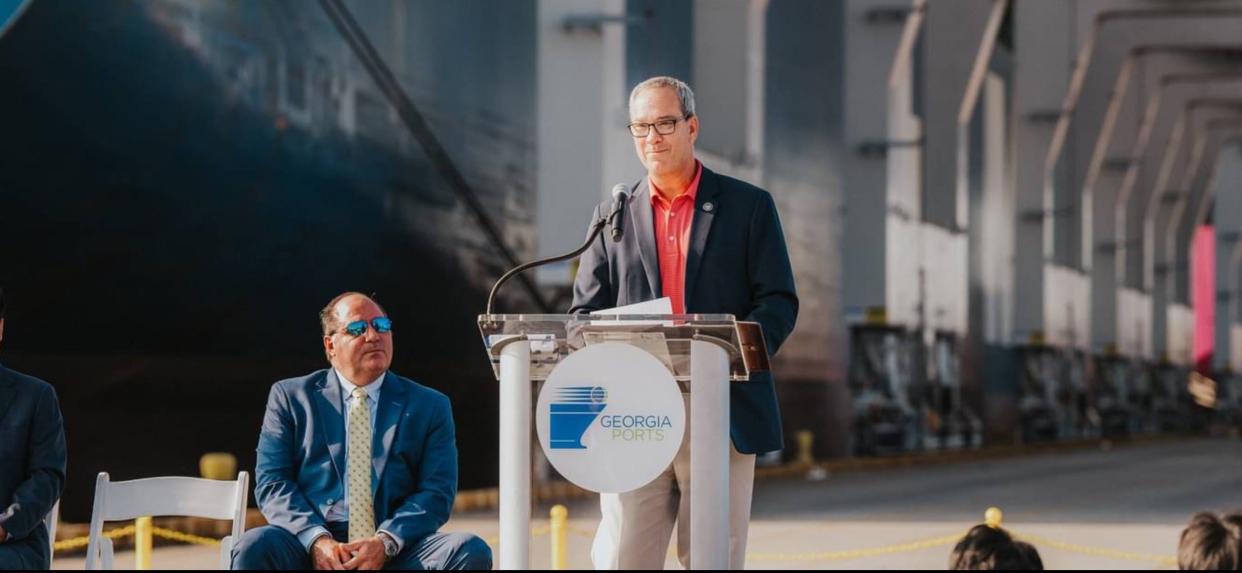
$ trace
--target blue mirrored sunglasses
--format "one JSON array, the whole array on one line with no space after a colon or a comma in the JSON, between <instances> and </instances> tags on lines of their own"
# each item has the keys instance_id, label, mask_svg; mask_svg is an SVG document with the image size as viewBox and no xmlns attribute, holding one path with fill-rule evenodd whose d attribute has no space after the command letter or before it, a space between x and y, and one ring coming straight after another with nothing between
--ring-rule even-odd
<instances>
[{"instance_id":1,"label":"blue mirrored sunglasses","mask_svg":"<svg viewBox=\"0 0 1242 573\"><path fill-rule=\"evenodd\" d=\"M392 321L387 317L377 317L370 322L369 326L373 327L377 333L382 334L390 333L392 329ZM360 320L349 323L344 329L344 332L355 337L362 336L366 331L368 327L368 322L364 320Z\"/></svg>"}]
</instances>

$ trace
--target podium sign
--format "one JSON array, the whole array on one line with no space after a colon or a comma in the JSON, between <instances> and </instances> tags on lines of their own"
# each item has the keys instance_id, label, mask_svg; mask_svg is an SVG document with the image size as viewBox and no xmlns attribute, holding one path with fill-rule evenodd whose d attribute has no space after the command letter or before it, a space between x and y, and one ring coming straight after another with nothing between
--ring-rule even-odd
<instances>
[{"instance_id":1,"label":"podium sign","mask_svg":"<svg viewBox=\"0 0 1242 573\"><path fill-rule=\"evenodd\" d=\"M646 351L622 342L605 342L589 346L565 358L550 374L539 395L535 418L537 433L545 454L555 469L572 483L591 491L613 493L631 491L651 482L672 463L680 447L686 424L685 405L679 388L666 366Z\"/></svg>"},{"instance_id":2,"label":"podium sign","mask_svg":"<svg viewBox=\"0 0 1242 573\"><path fill-rule=\"evenodd\" d=\"M643 485L656 476L651 467L666 468L679 448L683 431L690 434L690 491L691 564L694 569L719 570L729 566L729 494L730 382L748 380L751 373L769 368L762 333L758 323L736 321L732 315L480 315L480 333L499 382L500 410L499 462L501 569L529 569L531 498L531 427L538 426L539 438L559 470L576 482L598 491L619 491ZM610 467L621 474L613 483L584 466L605 462L589 461L592 450L614 449L623 456L638 455L651 446L651 466ZM688 383L691 414L686 428L683 400L671 380ZM536 414L531 398L531 383L543 380L547 385ZM654 438L651 442L634 443L638 436ZM650 382L653 389L628 390Z\"/></svg>"}]
</instances>

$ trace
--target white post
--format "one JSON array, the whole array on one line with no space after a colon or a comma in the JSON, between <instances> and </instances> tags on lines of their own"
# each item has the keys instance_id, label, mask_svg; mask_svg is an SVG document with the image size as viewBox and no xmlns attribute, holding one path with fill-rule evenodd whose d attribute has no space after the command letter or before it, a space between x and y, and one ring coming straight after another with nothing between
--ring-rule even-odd
<instances>
[{"instance_id":1,"label":"white post","mask_svg":"<svg viewBox=\"0 0 1242 573\"><path fill-rule=\"evenodd\" d=\"M729 451L730 437L729 364L727 351L716 343L694 340L691 344L691 402L690 423L691 439L690 567L697 570L729 570L730 511L729 506Z\"/></svg>"},{"instance_id":2,"label":"white post","mask_svg":"<svg viewBox=\"0 0 1242 573\"><path fill-rule=\"evenodd\" d=\"M530 436L532 417L530 367L530 343L524 340L507 343L502 349L500 356L500 452L499 509L500 529L499 566L505 570L529 570L531 499Z\"/></svg>"},{"instance_id":3,"label":"white post","mask_svg":"<svg viewBox=\"0 0 1242 573\"><path fill-rule=\"evenodd\" d=\"M633 183L636 173L645 172L633 149L633 139L625 128L629 120L627 102L630 86L626 85L626 24L619 21L602 22L597 29L589 25L567 30L564 25L568 18L620 18L626 16L626 0L537 0L536 5L537 103L535 127L536 171L536 212L537 254L542 257L566 251L581 243L584 218L599 202L610 197L609 190L618 183ZM573 278L570 261L537 268L536 275L540 283L571 285Z\"/></svg>"}]
</instances>

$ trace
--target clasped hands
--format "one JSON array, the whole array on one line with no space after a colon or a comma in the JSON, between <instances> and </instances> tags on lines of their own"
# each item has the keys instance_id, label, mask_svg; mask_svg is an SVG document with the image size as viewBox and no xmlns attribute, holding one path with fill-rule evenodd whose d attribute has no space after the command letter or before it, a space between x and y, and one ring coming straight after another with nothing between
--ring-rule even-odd
<instances>
[{"instance_id":1,"label":"clasped hands","mask_svg":"<svg viewBox=\"0 0 1242 573\"><path fill-rule=\"evenodd\" d=\"M322 536L313 543L311 553L314 570L381 570L387 561L384 545L378 534L371 537L348 543L341 543L336 541L330 536Z\"/></svg>"}]
</instances>

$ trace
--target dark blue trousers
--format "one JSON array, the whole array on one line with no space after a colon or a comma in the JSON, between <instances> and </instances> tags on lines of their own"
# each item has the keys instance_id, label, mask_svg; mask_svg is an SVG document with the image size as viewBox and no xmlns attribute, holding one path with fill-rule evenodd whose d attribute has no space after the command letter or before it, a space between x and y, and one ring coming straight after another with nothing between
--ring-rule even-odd
<instances>
[{"instance_id":1,"label":"dark blue trousers","mask_svg":"<svg viewBox=\"0 0 1242 573\"><path fill-rule=\"evenodd\" d=\"M434 533L412 543L407 541L401 551L385 565L385 570L490 570L492 566L492 553L490 547L478 536L460 533ZM282 528L268 525L247 531L234 546L231 566L232 570L312 570L313 563L309 553L295 535ZM348 523L330 523L328 527L334 539L343 543L347 538Z\"/></svg>"},{"instance_id":2,"label":"dark blue trousers","mask_svg":"<svg viewBox=\"0 0 1242 573\"><path fill-rule=\"evenodd\" d=\"M10 539L0 544L0 570L48 570L50 566L50 559L47 532L44 525L39 525L28 535L24 539L16 540Z\"/></svg>"}]
</instances>

